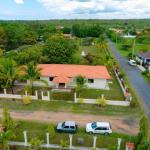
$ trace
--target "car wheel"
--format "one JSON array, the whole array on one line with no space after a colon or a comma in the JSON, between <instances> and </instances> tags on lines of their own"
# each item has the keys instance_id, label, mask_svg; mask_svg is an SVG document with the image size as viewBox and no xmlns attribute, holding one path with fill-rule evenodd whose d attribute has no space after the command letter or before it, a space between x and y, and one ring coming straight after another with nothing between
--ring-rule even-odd
<instances>
[{"instance_id":1,"label":"car wheel","mask_svg":"<svg viewBox=\"0 0 150 150\"><path fill-rule=\"evenodd\" d=\"M105 135L109 135L109 133L107 132L105 133L103 134Z\"/></svg>"},{"instance_id":2,"label":"car wheel","mask_svg":"<svg viewBox=\"0 0 150 150\"><path fill-rule=\"evenodd\" d=\"M94 133L90 131L89 134L93 134Z\"/></svg>"}]
</instances>

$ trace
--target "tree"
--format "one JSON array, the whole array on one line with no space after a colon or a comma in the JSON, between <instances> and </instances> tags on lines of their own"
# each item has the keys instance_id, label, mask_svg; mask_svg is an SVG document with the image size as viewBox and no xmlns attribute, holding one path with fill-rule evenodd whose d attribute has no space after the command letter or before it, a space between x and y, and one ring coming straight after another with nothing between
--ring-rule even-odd
<instances>
[{"instance_id":1,"label":"tree","mask_svg":"<svg viewBox=\"0 0 150 150\"><path fill-rule=\"evenodd\" d=\"M38 63L44 63L48 61L48 60L47 56L44 56L43 51L43 47L39 45L35 45L35 46L28 47L24 49L21 51L17 52L17 54L13 56L9 56L12 57L13 57L19 65L23 65L27 64L31 62Z\"/></svg>"},{"instance_id":2,"label":"tree","mask_svg":"<svg viewBox=\"0 0 150 150\"><path fill-rule=\"evenodd\" d=\"M6 32L4 28L2 27L0 27L0 48L4 48L2 49L6 48L8 40L8 37Z\"/></svg>"},{"instance_id":3,"label":"tree","mask_svg":"<svg viewBox=\"0 0 150 150\"><path fill-rule=\"evenodd\" d=\"M10 88L12 89L12 93L14 93L13 89L14 85L14 83L18 78L19 80L19 76L21 72L20 68L18 68L18 67L15 61L14 61L10 59L1 59L0 62L0 75L1 87L4 88Z\"/></svg>"},{"instance_id":4,"label":"tree","mask_svg":"<svg viewBox=\"0 0 150 150\"><path fill-rule=\"evenodd\" d=\"M25 33L23 40L23 44L32 45L32 44L36 44L37 42L38 36L36 32L34 31L27 30Z\"/></svg>"},{"instance_id":5,"label":"tree","mask_svg":"<svg viewBox=\"0 0 150 150\"><path fill-rule=\"evenodd\" d=\"M9 140L13 138L14 137L14 133L10 130L6 130L8 131L4 131L0 132L0 150L2 147L2 150L9 150Z\"/></svg>"},{"instance_id":6,"label":"tree","mask_svg":"<svg viewBox=\"0 0 150 150\"><path fill-rule=\"evenodd\" d=\"M40 150L41 148L42 143L43 145L43 141L37 138L35 138L31 139L32 140L28 143L30 144L29 150Z\"/></svg>"},{"instance_id":7,"label":"tree","mask_svg":"<svg viewBox=\"0 0 150 150\"><path fill-rule=\"evenodd\" d=\"M15 123L11 117L9 111L7 107L4 107L3 110L3 114L2 123L6 130L12 130L12 132L15 128Z\"/></svg>"},{"instance_id":8,"label":"tree","mask_svg":"<svg viewBox=\"0 0 150 150\"><path fill-rule=\"evenodd\" d=\"M149 125L148 118L144 116L143 116L140 121L140 127L139 132L137 138L136 144L137 150L142 150L140 149L144 147L149 147L150 143L149 142ZM149 150L150 149L146 149L144 150ZM145 149L142 149L143 150Z\"/></svg>"},{"instance_id":9,"label":"tree","mask_svg":"<svg viewBox=\"0 0 150 150\"><path fill-rule=\"evenodd\" d=\"M0 57L2 57L4 53L4 51L1 47L0 49Z\"/></svg>"},{"instance_id":10,"label":"tree","mask_svg":"<svg viewBox=\"0 0 150 150\"><path fill-rule=\"evenodd\" d=\"M47 85L48 83L46 81L39 79L40 75L40 73L41 69L37 67L37 65L32 62L30 63L25 67L23 68L24 70L24 77L23 78L27 80L28 80L28 84L31 88L31 91L33 95L33 83L36 81L42 82Z\"/></svg>"},{"instance_id":11,"label":"tree","mask_svg":"<svg viewBox=\"0 0 150 150\"><path fill-rule=\"evenodd\" d=\"M51 138L54 138L56 135L55 128L53 124L49 124L47 130L47 131L50 135Z\"/></svg>"},{"instance_id":12,"label":"tree","mask_svg":"<svg viewBox=\"0 0 150 150\"><path fill-rule=\"evenodd\" d=\"M76 77L76 90L79 95L80 98L80 93L81 93L83 89L87 88L86 81L87 83L86 79L82 76L80 75Z\"/></svg>"},{"instance_id":13,"label":"tree","mask_svg":"<svg viewBox=\"0 0 150 150\"><path fill-rule=\"evenodd\" d=\"M73 55L74 55L77 48L77 47L73 40L71 39L66 39L62 36L55 35L57 36L53 36L49 38L46 42L44 50L44 55L47 56L48 56L48 62L50 63L54 63L58 64L59 63L64 64L69 63L73 63L74 59L73 61Z\"/></svg>"}]
</instances>

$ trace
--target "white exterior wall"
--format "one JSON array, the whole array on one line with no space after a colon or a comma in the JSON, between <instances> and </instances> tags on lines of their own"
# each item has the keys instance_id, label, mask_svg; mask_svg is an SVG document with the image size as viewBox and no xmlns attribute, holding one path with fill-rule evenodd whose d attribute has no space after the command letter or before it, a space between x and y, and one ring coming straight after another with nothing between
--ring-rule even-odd
<instances>
[{"instance_id":1,"label":"white exterior wall","mask_svg":"<svg viewBox=\"0 0 150 150\"><path fill-rule=\"evenodd\" d=\"M88 88L101 89L107 89L107 80L105 79L94 79L94 83L87 83Z\"/></svg>"},{"instance_id":2,"label":"white exterior wall","mask_svg":"<svg viewBox=\"0 0 150 150\"><path fill-rule=\"evenodd\" d=\"M87 78L87 83L86 83L88 87L88 88L99 89L109 89L108 84L106 79L94 79L94 83L88 83L88 79ZM57 88L58 86L59 85L54 83L50 81L49 82L49 77L40 77L40 79L47 81L49 86L52 87L53 87ZM72 78L70 83L68 84L66 84L66 88L69 87L75 87L76 85L76 78ZM37 86L44 86L44 83L40 82L34 82L34 85Z\"/></svg>"}]
</instances>

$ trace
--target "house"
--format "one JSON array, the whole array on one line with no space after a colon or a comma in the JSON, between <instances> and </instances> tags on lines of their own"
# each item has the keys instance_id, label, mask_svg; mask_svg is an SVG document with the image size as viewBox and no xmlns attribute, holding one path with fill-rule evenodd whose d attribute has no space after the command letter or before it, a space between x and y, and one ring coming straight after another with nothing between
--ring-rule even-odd
<instances>
[{"instance_id":1,"label":"house","mask_svg":"<svg viewBox=\"0 0 150 150\"><path fill-rule=\"evenodd\" d=\"M136 35L130 35L129 33L126 35L121 36L124 38L132 38L132 39L136 38Z\"/></svg>"},{"instance_id":2,"label":"house","mask_svg":"<svg viewBox=\"0 0 150 150\"><path fill-rule=\"evenodd\" d=\"M76 77L80 75L81 76L82 76L87 79L87 84L88 88L99 89L109 89L108 82L111 78L111 77L106 67L104 66L94 66L82 65L56 64L39 64L38 66L41 70L41 75L40 79L47 81L49 86L53 88L65 89L66 88L72 88L76 87ZM37 83L37 82L34 84L42 86L42 83Z\"/></svg>"},{"instance_id":3,"label":"house","mask_svg":"<svg viewBox=\"0 0 150 150\"><path fill-rule=\"evenodd\" d=\"M146 51L148 52L143 52L139 54L136 58L137 61L141 63L139 64L146 66L150 71L150 51Z\"/></svg>"},{"instance_id":4,"label":"house","mask_svg":"<svg viewBox=\"0 0 150 150\"><path fill-rule=\"evenodd\" d=\"M72 34L63 34L65 38L70 39L72 39Z\"/></svg>"}]
</instances>

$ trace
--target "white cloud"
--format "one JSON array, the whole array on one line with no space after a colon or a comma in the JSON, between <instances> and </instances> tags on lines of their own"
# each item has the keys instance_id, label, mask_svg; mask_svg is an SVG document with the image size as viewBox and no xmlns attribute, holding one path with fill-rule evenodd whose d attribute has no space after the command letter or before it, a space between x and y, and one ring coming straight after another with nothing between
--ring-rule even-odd
<instances>
[{"instance_id":1,"label":"white cloud","mask_svg":"<svg viewBox=\"0 0 150 150\"><path fill-rule=\"evenodd\" d=\"M150 0L38 0L39 2L43 4L48 11L53 15L58 18L141 18L145 17L146 18L150 18L150 12L149 14L150 4Z\"/></svg>"},{"instance_id":2,"label":"white cloud","mask_svg":"<svg viewBox=\"0 0 150 150\"><path fill-rule=\"evenodd\" d=\"M24 0L14 0L15 3L19 4L23 4L24 2Z\"/></svg>"}]
</instances>

